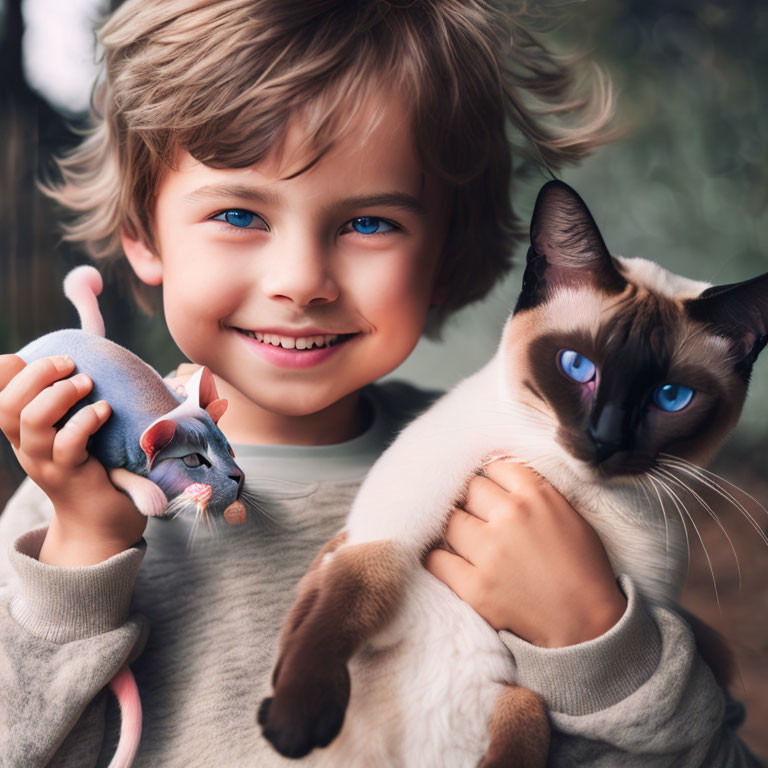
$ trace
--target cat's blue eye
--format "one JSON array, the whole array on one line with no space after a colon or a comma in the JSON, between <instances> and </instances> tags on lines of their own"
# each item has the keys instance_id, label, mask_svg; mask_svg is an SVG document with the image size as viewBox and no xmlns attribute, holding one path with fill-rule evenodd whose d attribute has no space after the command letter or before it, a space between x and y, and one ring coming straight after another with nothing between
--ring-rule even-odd
<instances>
[{"instance_id":1,"label":"cat's blue eye","mask_svg":"<svg viewBox=\"0 0 768 768\"><path fill-rule=\"evenodd\" d=\"M228 209L212 217L213 220L221 221L241 229L254 229L267 230L268 227L266 223L259 215L244 209Z\"/></svg>"},{"instance_id":2,"label":"cat's blue eye","mask_svg":"<svg viewBox=\"0 0 768 768\"><path fill-rule=\"evenodd\" d=\"M668 412L676 412L681 410L687 406L693 398L694 392L691 388L686 386L668 383L655 389L653 395L653 402L662 410Z\"/></svg>"},{"instance_id":3,"label":"cat's blue eye","mask_svg":"<svg viewBox=\"0 0 768 768\"><path fill-rule=\"evenodd\" d=\"M352 219L349 223L356 233L367 235L374 234L380 234L394 230L396 228L394 224L384 219L377 217L359 217Z\"/></svg>"},{"instance_id":4,"label":"cat's blue eye","mask_svg":"<svg viewBox=\"0 0 768 768\"><path fill-rule=\"evenodd\" d=\"M580 383L587 383L595 378L596 370L595 364L587 358L573 350L562 350L559 355L559 364L562 371L570 378Z\"/></svg>"}]
</instances>

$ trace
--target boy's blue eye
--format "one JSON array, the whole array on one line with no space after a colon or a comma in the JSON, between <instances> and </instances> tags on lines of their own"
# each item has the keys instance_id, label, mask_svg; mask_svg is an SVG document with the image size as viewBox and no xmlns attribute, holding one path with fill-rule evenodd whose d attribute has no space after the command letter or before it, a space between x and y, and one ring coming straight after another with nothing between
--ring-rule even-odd
<instances>
[{"instance_id":1,"label":"boy's blue eye","mask_svg":"<svg viewBox=\"0 0 768 768\"><path fill-rule=\"evenodd\" d=\"M691 402L694 392L691 388L686 386L667 383L655 389L652 397L654 402L661 410L668 412L676 412L682 410Z\"/></svg>"},{"instance_id":2,"label":"boy's blue eye","mask_svg":"<svg viewBox=\"0 0 768 768\"><path fill-rule=\"evenodd\" d=\"M243 209L229 209L214 216L212 220L222 221L238 228L263 229L268 229L265 221L258 215L250 211Z\"/></svg>"},{"instance_id":3,"label":"boy's blue eye","mask_svg":"<svg viewBox=\"0 0 768 768\"><path fill-rule=\"evenodd\" d=\"M593 362L577 352L572 350L564 350L560 352L558 360L561 370L570 378L580 383L586 383L595 379L596 367Z\"/></svg>"},{"instance_id":4,"label":"boy's blue eye","mask_svg":"<svg viewBox=\"0 0 768 768\"><path fill-rule=\"evenodd\" d=\"M378 234L395 229L394 225L384 219L377 217L359 217L351 220L351 225L355 231L361 234Z\"/></svg>"}]
</instances>

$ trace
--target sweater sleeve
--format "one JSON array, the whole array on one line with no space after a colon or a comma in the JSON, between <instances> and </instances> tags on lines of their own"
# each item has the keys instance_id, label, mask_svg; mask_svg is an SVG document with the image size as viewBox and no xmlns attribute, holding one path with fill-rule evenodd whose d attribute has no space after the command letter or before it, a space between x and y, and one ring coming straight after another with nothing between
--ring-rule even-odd
<instances>
[{"instance_id":1,"label":"sweater sleeve","mask_svg":"<svg viewBox=\"0 0 768 768\"><path fill-rule=\"evenodd\" d=\"M612 629L594 640L565 648L547 649L534 646L508 632L500 632L501 638L516 659L518 683L540 694L548 707L552 732L549 764L554 768L577 766L592 768L620 766L624 768L760 768L760 763L737 736L736 730L743 720L743 707L731 698L717 685L711 672L697 652L693 634L682 618L670 609L644 602L632 581L624 575L619 582L629 601L624 615Z\"/></svg>"},{"instance_id":2,"label":"sweater sleeve","mask_svg":"<svg viewBox=\"0 0 768 768\"><path fill-rule=\"evenodd\" d=\"M0 557L5 584L0 591L0 765L7 768L62 765L95 766L104 732L105 687L122 665L136 657L143 647L147 634L146 620L129 612L134 582L146 548L145 541L97 565L78 568L49 566L37 560L47 528L35 528L10 541L0 537ZM3 513L0 533L19 532L25 518L34 525L40 523L39 495L24 483Z\"/></svg>"}]
</instances>

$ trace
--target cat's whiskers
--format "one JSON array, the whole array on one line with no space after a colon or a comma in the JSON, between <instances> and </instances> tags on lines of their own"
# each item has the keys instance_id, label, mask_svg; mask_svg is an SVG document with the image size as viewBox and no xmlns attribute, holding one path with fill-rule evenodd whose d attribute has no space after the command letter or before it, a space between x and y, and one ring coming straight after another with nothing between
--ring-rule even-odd
<instances>
[{"instance_id":1,"label":"cat's whiskers","mask_svg":"<svg viewBox=\"0 0 768 768\"><path fill-rule=\"evenodd\" d=\"M184 513L189 507L191 502L187 499L181 496L178 496L171 500L168 504L165 511L165 516L171 519L176 519Z\"/></svg>"},{"instance_id":2,"label":"cat's whiskers","mask_svg":"<svg viewBox=\"0 0 768 768\"><path fill-rule=\"evenodd\" d=\"M665 522L665 532L668 532L668 520L666 507L659 491L658 485L650 475L646 473L645 477L655 494ZM691 548L689 535L685 519L676 505L676 510L681 520L686 543L685 547L686 551L686 572L690 567ZM665 548L668 553L669 541L667 534L667 539L665 543ZM664 566L668 570L668 558ZM641 487L645 488L644 482L640 481Z\"/></svg>"},{"instance_id":3,"label":"cat's whiskers","mask_svg":"<svg viewBox=\"0 0 768 768\"><path fill-rule=\"evenodd\" d=\"M196 511L187 541L187 548L192 550L200 530L204 522L208 530L208 537L215 539L220 538L220 531L213 516L208 513L206 504L198 503L196 506Z\"/></svg>"},{"instance_id":4,"label":"cat's whiskers","mask_svg":"<svg viewBox=\"0 0 768 768\"><path fill-rule=\"evenodd\" d=\"M742 576L739 558L732 540L719 518L709 504L690 486L685 483L673 473L669 467L658 466L656 470L678 487L683 489L688 492L709 515L715 522L726 538L733 554L737 569L739 585L739 589L741 589L742 583Z\"/></svg>"},{"instance_id":5,"label":"cat's whiskers","mask_svg":"<svg viewBox=\"0 0 768 768\"><path fill-rule=\"evenodd\" d=\"M268 508L263 504L255 492L250 489L246 484L241 490L239 498L245 504L248 511L256 513L259 520L267 529L275 529L280 527L280 523L279 519L269 512Z\"/></svg>"},{"instance_id":6,"label":"cat's whiskers","mask_svg":"<svg viewBox=\"0 0 768 768\"><path fill-rule=\"evenodd\" d=\"M745 517L756 531L764 544L768 547L768 536L753 516L736 497L720 484L722 483L734 488L751 500L764 513L768 516L768 512L762 504L749 494L718 475L694 464L668 454L660 454L665 465L677 468L692 476L706 487L714 491L731 504Z\"/></svg>"},{"instance_id":7,"label":"cat's whiskers","mask_svg":"<svg viewBox=\"0 0 768 768\"><path fill-rule=\"evenodd\" d=\"M659 476L653 468L647 473L647 477L659 485L667 494L675 506L685 527L685 518L687 517L693 527L701 545L706 558L712 579L716 602L720 611L721 609L715 574L710 556L697 525L687 508L673 488L670 487L663 477Z\"/></svg>"},{"instance_id":8,"label":"cat's whiskers","mask_svg":"<svg viewBox=\"0 0 768 768\"><path fill-rule=\"evenodd\" d=\"M193 548L195 541L197 537L197 533L199 525L199 514L196 513L193 518L189 533L187 539L187 550L191 550Z\"/></svg>"},{"instance_id":9,"label":"cat's whiskers","mask_svg":"<svg viewBox=\"0 0 768 768\"><path fill-rule=\"evenodd\" d=\"M665 530L665 580L669 582L669 525L667 513L660 496L656 490L656 495L659 502L659 508L662 514ZM632 477L633 483L642 493L650 508L653 504L645 485L639 477ZM686 550L689 555L689 549L687 545Z\"/></svg>"}]
</instances>

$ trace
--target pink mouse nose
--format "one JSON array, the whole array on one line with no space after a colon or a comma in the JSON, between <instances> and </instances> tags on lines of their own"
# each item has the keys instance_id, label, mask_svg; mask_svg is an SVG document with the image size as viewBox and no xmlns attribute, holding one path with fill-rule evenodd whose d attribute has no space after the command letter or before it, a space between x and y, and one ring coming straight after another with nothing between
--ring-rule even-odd
<instances>
[{"instance_id":1,"label":"pink mouse nose","mask_svg":"<svg viewBox=\"0 0 768 768\"><path fill-rule=\"evenodd\" d=\"M212 488L209 484L196 483L192 483L185 488L183 494L185 498L202 505L206 505L212 495Z\"/></svg>"}]
</instances>

